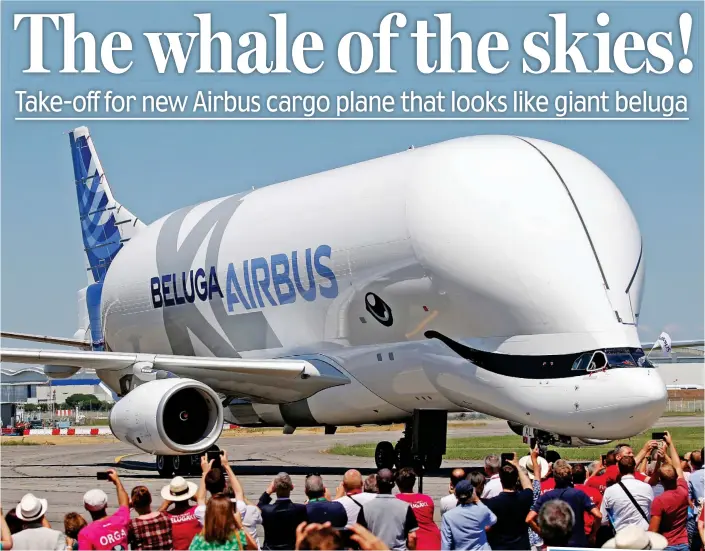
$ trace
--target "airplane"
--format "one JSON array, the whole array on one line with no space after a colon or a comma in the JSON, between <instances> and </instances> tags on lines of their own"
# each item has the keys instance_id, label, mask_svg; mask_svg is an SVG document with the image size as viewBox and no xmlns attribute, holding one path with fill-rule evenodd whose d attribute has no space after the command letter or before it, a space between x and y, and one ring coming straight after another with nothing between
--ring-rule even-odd
<instances>
[{"instance_id":1,"label":"airplane","mask_svg":"<svg viewBox=\"0 0 705 551\"><path fill-rule=\"evenodd\" d=\"M69 133L88 283L77 295L83 320L73 339L5 332L0 336L73 347L79 350L3 349L2 361L43 364L50 378L69 377L82 368L91 368L120 398L110 413L110 427L115 437L157 457L157 468L164 477L183 470L204 451L216 445L225 421L242 426L276 426L291 434L297 427L323 426L328 434L341 425L405 423L404 437L398 443L379 442L374 455L377 467L405 466L415 461L430 471L441 466L444 446L415 457L414 435L429 431L445 435L447 413L473 410L508 420L511 428L545 445L591 445L631 436L653 425L666 407L667 389L639 340L637 330L644 280L643 244L637 222L619 189L595 164L572 150L546 141L513 136L485 135L449 140L183 208L147 225L115 199L87 127Z\"/></svg>"}]
</instances>

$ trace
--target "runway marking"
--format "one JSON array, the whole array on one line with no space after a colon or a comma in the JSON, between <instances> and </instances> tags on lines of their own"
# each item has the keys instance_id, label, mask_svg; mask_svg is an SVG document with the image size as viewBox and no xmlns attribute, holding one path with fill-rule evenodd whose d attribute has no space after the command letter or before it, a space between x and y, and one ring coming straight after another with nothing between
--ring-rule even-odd
<instances>
[{"instance_id":1,"label":"runway marking","mask_svg":"<svg viewBox=\"0 0 705 551\"><path fill-rule=\"evenodd\" d=\"M114 459L114 464L118 464L124 459L128 457L139 456L137 455L142 455L142 453L129 453L131 454L126 454L118 456Z\"/></svg>"}]
</instances>

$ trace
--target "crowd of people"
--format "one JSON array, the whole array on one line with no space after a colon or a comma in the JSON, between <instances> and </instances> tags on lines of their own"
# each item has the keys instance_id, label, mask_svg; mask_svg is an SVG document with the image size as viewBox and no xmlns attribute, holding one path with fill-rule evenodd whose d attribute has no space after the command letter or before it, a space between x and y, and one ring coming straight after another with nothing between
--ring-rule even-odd
<instances>
[{"instance_id":1,"label":"crowd of people","mask_svg":"<svg viewBox=\"0 0 705 551\"><path fill-rule=\"evenodd\" d=\"M648 441L636 455L629 445L621 444L593 464L570 464L552 450L542 457L537 447L520 459L515 454L486 456L483 472L453 469L448 494L439 498L441 526L434 521L435 503L431 496L416 492L417 476L411 467L394 472L384 468L364 479L359 470L348 470L333 494L317 472L305 478L305 503L296 503L290 498L295 485L287 473L277 475L255 503L247 501L242 485L230 467L226 451L217 460L202 458L200 485L177 476L161 490L162 503L156 508L148 488L139 484L128 494L115 470L107 471L107 478L116 488L118 508L110 512L107 493L95 488L84 494L84 507L92 522L75 512L65 515L63 531L53 528L46 518L48 501L27 493L15 508L2 517L2 549L33 550L172 550L312 550L353 549L376 550L542 550L549 546L621 549L667 549L671 551L703 551L704 532L703 511L704 477L702 449L680 456L668 432L661 441Z\"/></svg>"}]
</instances>

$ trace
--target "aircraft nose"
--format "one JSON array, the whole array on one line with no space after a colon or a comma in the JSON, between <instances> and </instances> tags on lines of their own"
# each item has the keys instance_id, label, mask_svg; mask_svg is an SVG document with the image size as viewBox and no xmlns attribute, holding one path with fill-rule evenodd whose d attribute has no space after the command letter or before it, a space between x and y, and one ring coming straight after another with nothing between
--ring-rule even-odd
<instances>
[{"instance_id":1,"label":"aircraft nose","mask_svg":"<svg viewBox=\"0 0 705 551\"><path fill-rule=\"evenodd\" d=\"M634 402L634 407L631 413L631 417L641 425L653 424L660 418L667 406L668 395L666 387L657 370L658 369L642 369L640 374L635 379L632 394Z\"/></svg>"}]
</instances>

